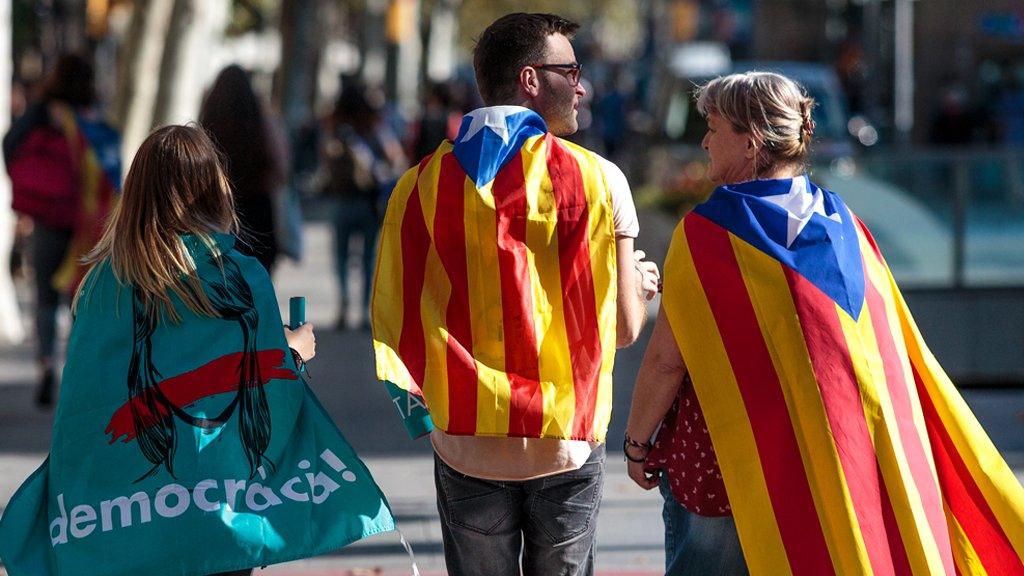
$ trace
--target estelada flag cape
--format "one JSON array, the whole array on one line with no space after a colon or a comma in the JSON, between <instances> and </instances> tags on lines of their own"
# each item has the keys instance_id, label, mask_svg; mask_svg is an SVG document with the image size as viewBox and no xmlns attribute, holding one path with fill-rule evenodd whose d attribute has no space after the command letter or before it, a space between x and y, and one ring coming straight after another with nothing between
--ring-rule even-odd
<instances>
[{"instance_id":1,"label":"estelada flag cape","mask_svg":"<svg viewBox=\"0 0 1024 576\"><path fill-rule=\"evenodd\" d=\"M382 229L372 305L372 320L378 379L387 383L412 435L427 431L426 410L433 425L453 435L539 437L603 441L610 417L615 334L616 261L611 199L597 156L550 134L542 118L524 107L502 106L479 109L465 116L454 146L448 141L403 176L392 194Z\"/></svg>"},{"instance_id":2,"label":"estelada flag cape","mask_svg":"<svg viewBox=\"0 0 1024 576\"><path fill-rule=\"evenodd\" d=\"M0 555L9 576L99 575L198 576L271 564L320 554L394 527L391 511L372 477L299 376L286 343L276 297L268 275L259 262L232 249L234 238L218 234L211 245L194 236L184 236L202 287L221 318L195 315L175 297L180 324L150 317L132 288L119 283L105 260L84 280L71 333L49 457L15 494L0 519Z\"/></svg>"},{"instance_id":3,"label":"estelada flag cape","mask_svg":"<svg viewBox=\"0 0 1024 576\"><path fill-rule=\"evenodd\" d=\"M118 133L104 122L76 114L69 107L57 106L55 119L68 141L79 179L79 193L72 233L64 259L50 281L56 291L70 295L74 293L86 272L80 261L101 238L107 218L113 207L120 184L121 166L120 148L121 142Z\"/></svg>"},{"instance_id":4,"label":"estelada flag cape","mask_svg":"<svg viewBox=\"0 0 1024 576\"><path fill-rule=\"evenodd\" d=\"M981 574L1006 576L1024 574L1024 491L924 342L873 238L837 195L801 178L759 181L721 187L683 219L675 233L665 267L663 306L690 373L718 458L747 564L754 575Z\"/></svg>"}]
</instances>

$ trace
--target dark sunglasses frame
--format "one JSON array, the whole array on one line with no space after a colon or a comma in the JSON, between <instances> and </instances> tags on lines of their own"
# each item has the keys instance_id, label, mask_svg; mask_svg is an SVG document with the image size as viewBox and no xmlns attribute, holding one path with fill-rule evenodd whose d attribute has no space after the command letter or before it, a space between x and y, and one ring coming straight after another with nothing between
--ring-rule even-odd
<instances>
[{"instance_id":1,"label":"dark sunglasses frame","mask_svg":"<svg viewBox=\"0 0 1024 576\"><path fill-rule=\"evenodd\" d=\"M540 64L530 65L530 67L540 70L567 70L567 72L561 74L568 80L570 85L574 87L578 85L582 76L582 64L573 62L575 63L562 63Z\"/></svg>"}]
</instances>

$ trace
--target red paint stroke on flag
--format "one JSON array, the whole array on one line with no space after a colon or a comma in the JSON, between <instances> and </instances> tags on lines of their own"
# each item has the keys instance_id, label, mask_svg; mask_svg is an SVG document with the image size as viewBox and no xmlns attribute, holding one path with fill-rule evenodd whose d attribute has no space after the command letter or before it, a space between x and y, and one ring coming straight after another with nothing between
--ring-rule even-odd
<instances>
[{"instance_id":1,"label":"red paint stroke on flag","mask_svg":"<svg viewBox=\"0 0 1024 576\"><path fill-rule=\"evenodd\" d=\"M219 394L237 391L243 352L235 352L215 359L195 369L167 379L159 383L157 387L163 395L175 405L183 407L188 406L203 398ZM111 445L123 436L125 444L135 439L136 434L132 414L132 403L148 427L153 425L168 414L162 412L154 418L141 398L135 397L121 405L115 412L104 432L112 435L109 441ZM298 376L291 367L285 366L285 351L280 349L270 349L257 352L261 379L252 386L264 386L272 379L297 380Z\"/></svg>"}]
</instances>

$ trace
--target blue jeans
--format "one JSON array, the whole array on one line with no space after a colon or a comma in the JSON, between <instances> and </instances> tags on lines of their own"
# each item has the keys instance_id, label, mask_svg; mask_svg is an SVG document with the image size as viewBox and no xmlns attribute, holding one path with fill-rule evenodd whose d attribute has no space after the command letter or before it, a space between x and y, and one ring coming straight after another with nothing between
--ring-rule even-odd
<instances>
[{"instance_id":1,"label":"blue jeans","mask_svg":"<svg viewBox=\"0 0 1024 576\"><path fill-rule=\"evenodd\" d=\"M335 241L335 264L339 282L342 301L341 317L344 317L345 303L351 300L348 283L349 242L351 237L356 236L361 237L363 244L362 258L359 263L363 279L363 303L364 310L369 307L370 288L373 277L377 238L380 228L380 222L372 201L368 199L353 199L343 198L337 200L333 222Z\"/></svg>"},{"instance_id":2,"label":"blue jeans","mask_svg":"<svg viewBox=\"0 0 1024 576\"><path fill-rule=\"evenodd\" d=\"M464 475L448 466L435 453L435 478L447 568L450 576L519 576L522 555L522 575L527 576L592 576L594 569L596 523L603 487L605 450L601 445L580 469L528 481L490 481Z\"/></svg>"},{"instance_id":3,"label":"blue jeans","mask_svg":"<svg viewBox=\"0 0 1024 576\"><path fill-rule=\"evenodd\" d=\"M665 533L666 576L743 576L749 574L743 555L734 521L732 516L706 517L689 512L677 502L669 487L667 475L663 474L659 488L664 499L663 514Z\"/></svg>"}]
</instances>

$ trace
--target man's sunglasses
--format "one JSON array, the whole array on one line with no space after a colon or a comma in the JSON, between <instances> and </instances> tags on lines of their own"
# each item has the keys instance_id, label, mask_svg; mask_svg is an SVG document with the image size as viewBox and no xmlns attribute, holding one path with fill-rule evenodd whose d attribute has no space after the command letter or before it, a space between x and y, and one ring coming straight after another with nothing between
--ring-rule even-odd
<instances>
[{"instance_id":1,"label":"man's sunglasses","mask_svg":"<svg viewBox=\"0 0 1024 576\"><path fill-rule=\"evenodd\" d=\"M582 65L578 63L567 63L563 64L556 63L552 64L543 64L531 65L531 67L540 70L553 70L557 71L566 77L570 85L574 87L578 85L581 77Z\"/></svg>"}]
</instances>

